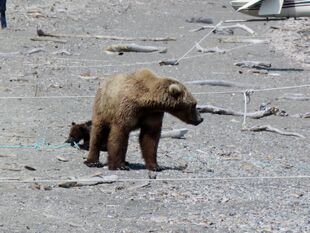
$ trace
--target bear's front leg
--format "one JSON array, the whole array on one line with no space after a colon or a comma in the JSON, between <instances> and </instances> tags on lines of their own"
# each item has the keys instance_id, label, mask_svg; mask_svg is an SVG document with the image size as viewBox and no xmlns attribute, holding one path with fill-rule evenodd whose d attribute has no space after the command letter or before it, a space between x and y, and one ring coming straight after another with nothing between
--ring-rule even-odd
<instances>
[{"instance_id":1,"label":"bear's front leg","mask_svg":"<svg viewBox=\"0 0 310 233\"><path fill-rule=\"evenodd\" d=\"M87 166L92 167L103 167L104 165L99 161L100 151L102 143L104 136L104 127L100 124L95 124L94 122L92 127L90 141L89 153L86 161L84 162Z\"/></svg>"},{"instance_id":2,"label":"bear's front leg","mask_svg":"<svg viewBox=\"0 0 310 233\"><path fill-rule=\"evenodd\" d=\"M140 146L142 151L142 155L145 161L145 165L148 170L155 171L159 171L162 169L158 166L157 161L157 150L159 142L161 131L161 127L157 127L153 128L150 126L142 126L141 129L139 139Z\"/></svg>"},{"instance_id":3,"label":"bear's front leg","mask_svg":"<svg viewBox=\"0 0 310 233\"><path fill-rule=\"evenodd\" d=\"M109 170L129 170L128 163L125 162L125 159L128 145L129 133L128 131L123 128L125 127L116 126L112 126L111 129L108 139L107 147L108 153L108 166Z\"/></svg>"}]
</instances>

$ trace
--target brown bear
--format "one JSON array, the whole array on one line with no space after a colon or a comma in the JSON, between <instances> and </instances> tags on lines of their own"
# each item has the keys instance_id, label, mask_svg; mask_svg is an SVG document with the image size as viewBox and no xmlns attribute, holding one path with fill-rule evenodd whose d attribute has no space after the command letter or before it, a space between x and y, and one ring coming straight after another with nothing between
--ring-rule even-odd
<instances>
[{"instance_id":1,"label":"brown bear","mask_svg":"<svg viewBox=\"0 0 310 233\"><path fill-rule=\"evenodd\" d=\"M88 121L83 123L77 124L74 122L71 123L71 127L70 129L69 136L65 142L65 143L69 143L74 147L77 143L80 149L85 150L89 150L89 146L90 136L91 131L92 121ZM107 139L105 139L103 144L102 145L100 150L103 151L107 151L106 142L107 144ZM80 141L83 140L83 144L78 144Z\"/></svg>"},{"instance_id":2,"label":"brown bear","mask_svg":"<svg viewBox=\"0 0 310 233\"><path fill-rule=\"evenodd\" d=\"M182 83L172 78L161 77L147 69L140 69L133 73L129 74L119 74L106 79L102 82L96 94L93 107L92 125L89 154L85 164L91 167L102 167L103 165L99 162L100 148L106 137L108 140L107 144L108 158L108 166L109 170L124 169L128 170L125 159L128 143L129 133L136 129L140 129L139 141L146 168L150 170L156 171L160 169L157 163L157 150L160 137L163 117L165 112L169 113L186 123L194 125L200 124L203 120L196 108L197 101L195 99Z\"/></svg>"}]
</instances>

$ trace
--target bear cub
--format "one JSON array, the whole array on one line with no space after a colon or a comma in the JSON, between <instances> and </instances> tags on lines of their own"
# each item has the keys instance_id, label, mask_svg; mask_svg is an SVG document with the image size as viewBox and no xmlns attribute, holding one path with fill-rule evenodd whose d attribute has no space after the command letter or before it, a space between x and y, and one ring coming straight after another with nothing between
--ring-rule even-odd
<instances>
[{"instance_id":1,"label":"bear cub","mask_svg":"<svg viewBox=\"0 0 310 233\"><path fill-rule=\"evenodd\" d=\"M101 145L107 145L108 159L108 167L110 170L123 169L129 169L125 160L128 144L129 135L132 130L140 129L139 141L146 169L156 171L160 170L157 161L157 150L160 137L164 113L168 113L176 117L186 123L194 125L199 125L203 120L196 108L197 102L192 95L183 84L175 79L160 76L147 69L140 69L133 73L116 75L104 80L98 89L94 100L92 118L92 126L90 134L90 140L89 153L85 165L92 167L103 167L99 160Z\"/></svg>"},{"instance_id":2,"label":"bear cub","mask_svg":"<svg viewBox=\"0 0 310 233\"><path fill-rule=\"evenodd\" d=\"M91 134L92 121L88 121L80 124L77 124L74 122L71 123L71 127L70 130L69 135L65 143L69 143L73 148L77 143L80 149L85 150L89 150L90 132ZM107 151L107 147L105 142L101 147L100 150L103 151ZM78 143L83 140L83 144L79 144Z\"/></svg>"}]
</instances>

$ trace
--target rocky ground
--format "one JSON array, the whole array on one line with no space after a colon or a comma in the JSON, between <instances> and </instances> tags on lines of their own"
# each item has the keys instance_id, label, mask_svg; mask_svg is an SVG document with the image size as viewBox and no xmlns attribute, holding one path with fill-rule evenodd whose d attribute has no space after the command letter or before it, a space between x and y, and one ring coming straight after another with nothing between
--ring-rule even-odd
<instances>
[{"instance_id":1,"label":"rocky ground","mask_svg":"<svg viewBox=\"0 0 310 233\"><path fill-rule=\"evenodd\" d=\"M7 232L310 232L310 166L309 147L310 129L309 118L296 117L309 111L309 87L258 92L254 92L248 105L248 111L256 111L263 103L278 108L287 114L247 120L247 126L270 125L281 130L302 134L305 138L286 136L270 132L253 132L241 131L243 117L204 114L205 121L197 127L189 126L170 116L165 117L164 130L189 128L184 140L167 138L161 140L158 153L159 162L165 170L156 174L150 174L144 167L136 137L131 137L127 157L131 171L110 171L105 168L89 168L82 164L87 152L62 145L69 132L71 121L82 122L91 119L92 98L101 80L107 75L122 72L130 72L141 67L147 67L162 75L175 77L183 82L207 79L240 83L248 89L260 89L309 84L309 20L297 20L245 23L256 32L254 36L236 28L233 35L212 34L199 45L205 48L219 47L228 51L223 54L202 54L194 50L176 66L159 66L158 61L179 58L207 33L207 31L191 32L203 24L189 23L185 19L202 16L211 17L215 24L221 20L247 18L232 11L227 1L135 1L129 0L89 1L26 1L8 1L8 29L0 31L0 113L1 117L0 152L0 232ZM137 44L168 47L167 53L126 53L122 56L105 54L104 48L110 45L129 42L77 37L52 38L46 41L37 41L36 29L52 33L75 35L109 35L127 37L175 37L175 42L132 41ZM243 95L238 91L246 89L235 87L201 86L187 84L200 104L210 104L243 112ZM110 178L110 182L96 185L92 182L81 182L82 186L72 185L68 188L58 187L65 180L89 177L94 175ZM271 69L263 71L237 67L234 63L247 60L271 63ZM264 40L264 43L223 43L227 40L254 39ZM106 160L106 154L102 152L101 161ZM67 98L67 96L81 96L78 98ZM24 148L34 144L38 147ZM225 95L217 92L232 92ZM38 97L34 98L18 98L14 97Z\"/></svg>"}]
</instances>

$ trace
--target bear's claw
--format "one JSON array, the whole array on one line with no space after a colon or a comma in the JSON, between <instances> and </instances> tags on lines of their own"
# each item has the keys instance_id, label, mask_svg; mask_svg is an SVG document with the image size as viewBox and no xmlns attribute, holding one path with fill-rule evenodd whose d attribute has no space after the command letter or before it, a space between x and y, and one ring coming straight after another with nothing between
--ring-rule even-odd
<instances>
[{"instance_id":1,"label":"bear's claw","mask_svg":"<svg viewBox=\"0 0 310 233\"><path fill-rule=\"evenodd\" d=\"M90 162L86 160L85 162L84 160L84 164L89 167L95 167L99 168L104 167L104 164L98 161L99 162Z\"/></svg>"}]
</instances>

